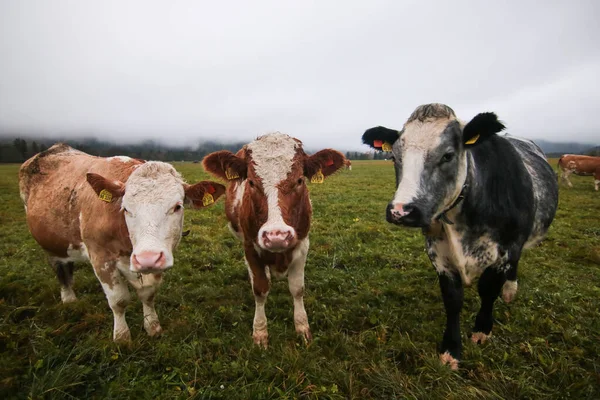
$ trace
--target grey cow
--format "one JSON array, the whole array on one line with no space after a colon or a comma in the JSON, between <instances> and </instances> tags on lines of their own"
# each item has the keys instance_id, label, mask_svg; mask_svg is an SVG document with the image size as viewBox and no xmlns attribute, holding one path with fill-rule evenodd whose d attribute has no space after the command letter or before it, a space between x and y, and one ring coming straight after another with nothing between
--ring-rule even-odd
<instances>
[{"instance_id":1,"label":"grey cow","mask_svg":"<svg viewBox=\"0 0 600 400\"><path fill-rule=\"evenodd\" d=\"M523 249L535 245L542 240L555 216L558 200L558 185L553 171L541 149L530 140L496 134L505 128L494 113L481 113L465 124L458 120L453 110L444 104L426 104L418 107L407 120L401 131L378 127L367 130L362 137L364 143L374 148L392 152L396 176L396 191L386 210L387 222L421 228L425 236L427 252L438 275L447 318L447 323L440 350L440 360L455 370L461 357L460 314L463 302L463 286L469 286L477 277L481 306L476 318L471 339L482 344L491 334L493 304L502 291L503 301L512 302L517 290L517 267Z\"/></svg>"}]
</instances>

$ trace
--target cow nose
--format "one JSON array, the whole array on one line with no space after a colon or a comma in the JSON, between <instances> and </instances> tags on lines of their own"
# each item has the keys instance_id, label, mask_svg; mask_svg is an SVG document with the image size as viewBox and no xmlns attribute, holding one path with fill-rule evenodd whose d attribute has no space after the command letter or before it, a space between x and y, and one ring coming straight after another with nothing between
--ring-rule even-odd
<instances>
[{"instance_id":1,"label":"cow nose","mask_svg":"<svg viewBox=\"0 0 600 400\"><path fill-rule=\"evenodd\" d=\"M287 248L291 245L293 241L295 236L293 231L289 229L277 229L273 230L267 230L263 231L262 235L263 243L267 249L278 250L282 250Z\"/></svg>"},{"instance_id":2,"label":"cow nose","mask_svg":"<svg viewBox=\"0 0 600 400\"><path fill-rule=\"evenodd\" d=\"M142 271L150 269L164 269L166 261L163 251L159 252L144 251L137 254L134 254L132 258L132 265L134 270L138 271Z\"/></svg>"},{"instance_id":3,"label":"cow nose","mask_svg":"<svg viewBox=\"0 0 600 400\"><path fill-rule=\"evenodd\" d=\"M397 203L391 203L387 205L386 214L386 218L388 222L393 223L400 223L408 225L414 225L420 223L422 214L419 208L415 204L411 203L407 204Z\"/></svg>"}]
</instances>

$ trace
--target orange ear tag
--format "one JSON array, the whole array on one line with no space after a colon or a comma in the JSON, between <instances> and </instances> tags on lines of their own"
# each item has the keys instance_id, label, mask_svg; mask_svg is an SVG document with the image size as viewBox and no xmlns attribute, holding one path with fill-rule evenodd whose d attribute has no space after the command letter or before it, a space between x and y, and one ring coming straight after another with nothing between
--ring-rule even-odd
<instances>
[{"instance_id":1,"label":"orange ear tag","mask_svg":"<svg viewBox=\"0 0 600 400\"><path fill-rule=\"evenodd\" d=\"M382 145L382 151L387 152L391 152L392 150L392 145L388 142L384 142Z\"/></svg>"},{"instance_id":2,"label":"orange ear tag","mask_svg":"<svg viewBox=\"0 0 600 400\"><path fill-rule=\"evenodd\" d=\"M320 168L311 178L310 181L312 183L317 183L322 184L324 181L324 176Z\"/></svg>"},{"instance_id":3,"label":"orange ear tag","mask_svg":"<svg viewBox=\"0 0 600 400\"><path fill-rule=\"evenodd\" d=\"M225 172L227 180L231 180L239 178L239 174L231 168L227 168Z\"/></svg>"},{"instance_id":4,"label":"orange ear tag","mask_svg":"<svg viewBox=\"0 0 600 400\"><path fill-rule=\"evenodd\" d=\"M470 145L476 143L477 139L478 140L480 136L479 134L475 136L470 139L466 142L465 143L466 145Z\"/></svg>"},{"instance_id":5,"label":"orange ear tag","mask_svg":"<svg viewBox=\"0 0 600 400\"><path fill-rule=\"evenodd\" d=\"M108 203L112 202L112 193L105 189L103 189L99 194L99 199Z\"/></svg>"},{"instance_id":6,"label":"orange ear tag","mask_svg":"<svg viewBox=\"0 0 600 400\"><path fill-rule=\"evenodd\" d=\"M202 202L203 206L207 206L213 203L214 203L214 198L211 193L205 192L204 197L203 195Z\"/></svg>"},{"instance_id":7,"label":"orange ear tag","mask_svg":"<svg viewBox=\"0 0 600 400\"><path fill-rule=\"evenodd\" d=\"M381 148L383 144L383 141L381 140L374 140L373 145L374 147Z\"/></svg>"}]
</instances>

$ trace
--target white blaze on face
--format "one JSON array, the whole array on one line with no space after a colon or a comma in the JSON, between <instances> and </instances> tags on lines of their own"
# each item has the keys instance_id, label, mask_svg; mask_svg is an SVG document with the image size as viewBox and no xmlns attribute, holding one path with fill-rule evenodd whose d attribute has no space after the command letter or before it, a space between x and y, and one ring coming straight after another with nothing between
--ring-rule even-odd
<instances>
[{"instance_id":1,"label":"white blaze on face","mask_svg":"<svg viewBox=\"0 0 600 400\"><path fill-rule=\"evenodd\" d=\"M295 230L284 222L279 204L279 190L277 186L282 180L286 179L292 168L292 162L297 150L302 145L291 137L278 132L272 134L266 135L249 144L247 147L251 152L251 157L255 164L254 168L257 175L261 180L264 191L267 198L268 210L268 215L266 223L260 228L258 236L258 242L259 246L264 247L263 232L275 231L278 230L283 231L290 230L295 237Z\"/></svg>"},{"instance_id":2,"label":"white blaze on face","mask_svg":"<svg viewBox=\"0 0 600 400\"><path fill-rule=\"evenodd\" d=\"M142 257L146 254L153 253L158 255L162 253L164 258L160 266L161 270L173 266L173 251L180 240L183 222L183 209L184 195L183 181L179 174L171 165L160 162L147 162L134 171L128 179L122 205L125 210L125 217L133 248L130 270L133 270L134 256ZM174 210L177 204L183 206L178 211Z\"/></svg>"},{"instance_id":3,"label":"white blaze on face","mask_svg":"<svg viewBox=\"0 0 600 400\"><path fill-rule=\"evenodd\" d=\"M425 163L428 152L436 148L440 143L441 139L441 135L450 121L449 119L439 119L432 121L416 121L406 124L400 138L395 144L393 149L394 153L401 152L402 168L402 173L396 193L392 202L393 205L412 203L418 196L421 186L421 177L424 170Z\"/></svg>"}]
</instances>

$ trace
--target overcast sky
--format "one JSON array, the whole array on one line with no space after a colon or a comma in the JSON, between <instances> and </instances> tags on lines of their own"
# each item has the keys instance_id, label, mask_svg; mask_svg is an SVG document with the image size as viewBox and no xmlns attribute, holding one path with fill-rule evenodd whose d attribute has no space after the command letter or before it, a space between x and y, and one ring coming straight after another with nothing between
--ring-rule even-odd
<instances>
[{"instance_id":1,"label":"overcast sky","mask_svg":"<svg viewBox=\"0 0 600 400\"><path fill-rule=\"evenodd\" d=\"M296 136L309 148L336 147L342 150L368 150L359 141L365 129L378 125L399 129L417 105L433 102L447 103L465 121L482 111L495 111L513 134L531 138L600 144L600 0L430 1L418 0L318 1L166 1L54 1L0 0L0 132L26 132L70 136L94 135L104 139L133 142L154 138L173 145L194 144L203 140L249 140L274 129Z\"/></svg>"}]
</instances>

